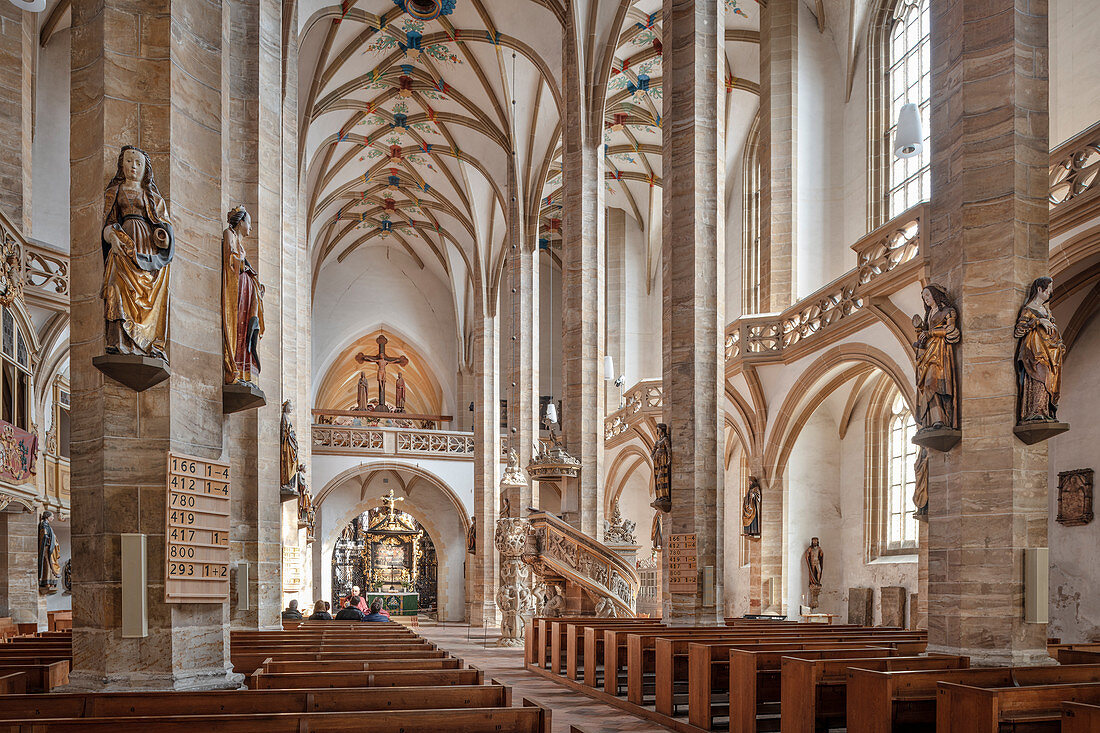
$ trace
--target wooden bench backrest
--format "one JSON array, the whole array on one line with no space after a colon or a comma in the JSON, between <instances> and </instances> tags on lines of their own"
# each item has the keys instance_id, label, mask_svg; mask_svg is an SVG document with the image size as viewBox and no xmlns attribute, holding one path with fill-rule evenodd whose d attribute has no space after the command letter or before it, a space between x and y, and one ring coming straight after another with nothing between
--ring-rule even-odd
<instances>
[{"instance_id":1,"label":"wooden bench backrest","mask_svg":"<svg viewBox=\"0 0 1100 733\"><path fill-rule=\"evenodd\" d=\"M410 670L350 672L301 672L261 674L259 669L249 680L249 689L288 689L354 687L379 687L465 685L483 684L483 672L475 669L460 669L456 670Z\"/></svg>"},{"instance_id":2,"label":"wooden bench backrest","mask_svg":"<svg viewBox=\"0 0 1100 733\"><path fill-rule=\"evenodd\" d=\"M988 688L941 682L937 687L936 707L937 733L998 733L1002 718L1023 714L1031 718L1043 715L1052 720L1060 719L1062 702L1084 702L1094 704L1100 702L1100 683L1062 684Z\"/></svg>"},{"instance_id":3,"label":"wooden bench backrest","mask_svg":"<svg viewBox=\"0 0 1100 733\"><path fill-rule=\"evenodd\" d=\"M269 659L263 663L264 670L269 673L286 672L332 672L355 671L374 671L408 669L459 669L463 667L462 660L457 658L436 658L431 659L330 660L320 661L273 661Z\"/></svg>"},{"instance_id":4,"label":"wooden bench backrest","mask_svg":"<svg viewBox=\"0 0 1100 733\"><path fill-rule=\"evenodd\" d=\"M273 712L330 712L354 710L480 707L511 707L511 688L498 684L474 686L410 687L238 691L53 694L47 697L40 695L22 695L5 698L0 706L0 719L100 717L121 717L159 715L239 714Z\"/></svg>"},{"instance_id":5,"label":"wooden bench backrest","mask_svg":"<svg viewBox=\"0 0 1100 733\"><path fill-rule=\"evenodd\" d=\"M1100 706L1077 703L1063 703L1061 714L1061 733L1094 733L1100 729Z\"/></svg>"}]
</instances>

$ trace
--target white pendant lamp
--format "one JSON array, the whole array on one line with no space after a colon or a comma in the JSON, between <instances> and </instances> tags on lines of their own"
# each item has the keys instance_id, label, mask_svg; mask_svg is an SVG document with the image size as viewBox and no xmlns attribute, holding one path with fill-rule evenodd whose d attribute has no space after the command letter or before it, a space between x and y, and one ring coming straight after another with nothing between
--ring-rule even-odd
<instances>
[{"instance_id":1,"label":"white pendant lamp","mask_svg":"<svg viewBox=\"0 0 1100 733\"><path fill-rule=\"evenodd\" d=\"M615 377L614 374L614 367L612 355L605 355L603 363L604 377L605 381L613 381Z\"/></svg>"},{"instance_id":2,"label":"white pendant lamp","mask_svg":"<svg viewBox=\"0 0 1100 733\"><path fill-rule=\"evenodd\" d=\"M10 0L10 2L18 8L24 10L31 12L41 12L45 10L46 6L46 0Z\"/></svg>"},{"instance_id":3,"label":"white pendant lamp","mask_svg":"<svg viewBox=\"0 0 1100 733\"><path fill-rule=\"evenodd\" d=\"M923 149L923 137L920 113L916 103L907 103L901 108L897 124L894 143L894 154L900 158L909 158L920 154Z\"/></svg>"},{"instance_id":4,"label":"white pendant lamp","mask_svg":"<svg viewBox=\"0 0 1100 733\"><path fill-rule=\"evenodd\" d=\"M558 419L557 410L555 405L552 401L547 403L545 411L545 419L551 423L557 423Z\"/></svg>"}]
</instances>

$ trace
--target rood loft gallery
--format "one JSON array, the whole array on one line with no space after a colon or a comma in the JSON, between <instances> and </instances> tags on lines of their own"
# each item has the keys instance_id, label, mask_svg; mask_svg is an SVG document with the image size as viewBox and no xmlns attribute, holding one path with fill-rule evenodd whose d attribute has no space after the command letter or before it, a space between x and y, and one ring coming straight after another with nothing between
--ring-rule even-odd
<instances>
[{"instance_id":1,"label":"rood loft gallery","mask_svg":"<svg viewBox=\"0 0 1100 733\"><path fill-rule=\"evenodd\" d=\"M1092 367L1100 358L1100 17L1087 0L0 0L0 728L128 730L680 731L959 730L1100 731L1100 527L1093 510L1100 396Z\"/></svg>"}]
</instances>

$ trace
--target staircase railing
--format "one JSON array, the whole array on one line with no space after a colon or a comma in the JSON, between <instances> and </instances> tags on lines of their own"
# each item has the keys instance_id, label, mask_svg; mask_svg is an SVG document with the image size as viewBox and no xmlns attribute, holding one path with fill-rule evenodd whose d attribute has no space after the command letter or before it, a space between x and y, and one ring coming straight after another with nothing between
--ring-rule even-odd
<instances>
[{"instance_id":1,"label":"staircase railing","mask_svg":"<svg viewBox=\"0 0 1100 733\"><path fill-rule=\"evenodd\" d=\"M636 567L609 547L586 535L554 515L538 511L529 517L538 555L528 559L536 568L536 572L546 578L561 578L566 582L578 585L596 599L608 601L613 605L616 617L635 617L640 578Z\"/></svg>"}]
</instances>

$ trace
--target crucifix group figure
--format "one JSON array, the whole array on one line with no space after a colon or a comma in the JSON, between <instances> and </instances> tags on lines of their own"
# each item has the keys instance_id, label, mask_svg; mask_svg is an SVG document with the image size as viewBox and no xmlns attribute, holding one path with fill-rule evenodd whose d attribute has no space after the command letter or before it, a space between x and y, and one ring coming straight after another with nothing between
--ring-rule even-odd
<instances>
[{"instance_id":1,"label":"crucifix group figure","mask_svg":"<svg viewBox=\"0 0 1100 733\"><path fill-rule=\"evenodd\" d=\"M361 364L374 363L377 369L376 376L378 395L376 411L388 411L385 400L387 375L387 367L392 364L404 367L410 362L405 354L395 358L386 354L386 346L388 339L381 334L377 337L378 351L376 355L368 355L361 353L356 354L355 360ZM403 411L405 398L405 388L403 375L399 374L397 379L395 405L396 411ZM357 409L363 410L367 409L367 388L365 375L361 373L359 385L359 395Z\"/></svg>"}]
</instances>

